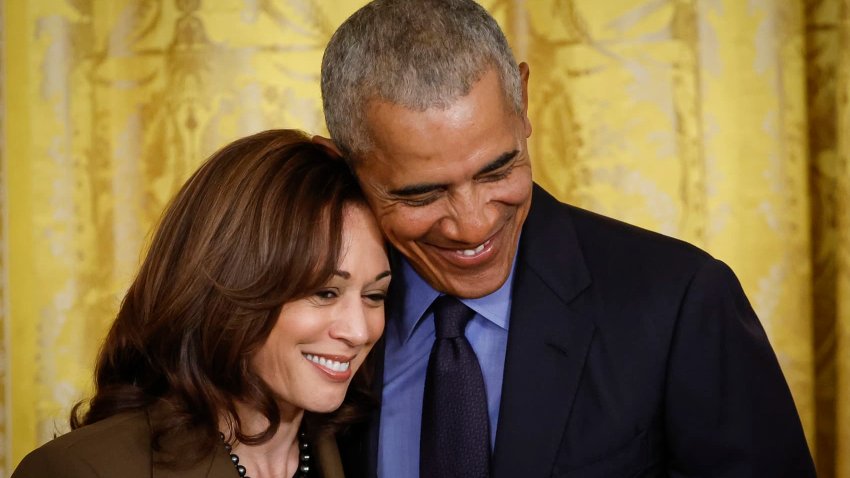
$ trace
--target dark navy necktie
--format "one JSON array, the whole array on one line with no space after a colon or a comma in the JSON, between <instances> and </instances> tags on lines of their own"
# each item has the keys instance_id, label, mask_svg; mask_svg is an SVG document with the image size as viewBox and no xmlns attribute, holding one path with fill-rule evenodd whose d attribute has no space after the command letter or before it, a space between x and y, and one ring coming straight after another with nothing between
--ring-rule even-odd
<instances>
[{"instance_id":1,"label":"dark navy necktie","mask_svg":"<svg viewBox=\"0 0 850 478\"><path fill-rule=\"evenodd\" d=\"M479 362L464 332L466 325L475 313L456 298L451 296L440 296L432 305L435 316L436 339L431 352L427 370L423 404L420 450L420 478L485 478L489 477L490 457L490 435L488 410L485 387Z\"/></svg>"}]
</instances>

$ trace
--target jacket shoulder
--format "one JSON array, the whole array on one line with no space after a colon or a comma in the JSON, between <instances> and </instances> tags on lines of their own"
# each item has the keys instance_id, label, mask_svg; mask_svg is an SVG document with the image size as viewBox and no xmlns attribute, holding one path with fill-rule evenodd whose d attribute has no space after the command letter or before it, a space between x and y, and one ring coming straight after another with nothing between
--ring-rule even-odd
<instances>
[{"instance_id":1,"label":"jacket shoulder","mask_svg":"<svg viewBox=\"0 0 850 478\"><path fill-rule=\"evenodd\" d=\"M711 258L707 252L687 242L570 205L561 204L572 218L584 249L590 252L604 253L612 259L617 259L634 262L665 260L665 262L673 261L678 264L698 267Z\"/></svg>"},{"instance_id":2,"label":"jacket shoulder","mask_svg":"<svg viewBox=\"0 0 850 478\"><path fill-rule=\"evenodd\" d=\"M535 237L533 241L538 249L562 249L566 247L578 249L587 261L590 269L602 269L613 264L621 270L631 267L644 272L648 269L687 269L692 272L713 259L708 253L689 243L559 201L539 186L535 186L531 210L523 234Z\"/></svg>"},{"instance_id":3,"label":"jacket shoulder","mask_svg":"<svg viewBox=\"0 0 850 478\"><path fill-rule=\"evenodd\" d=\"M105 476L121 476L130 477L131 470L139 476L149 476L150 458L150 435L147 415L143 412L132 412L117 415L78 429L56 438L28 454L18 466L12 476L14 478L36 478L61 476L69 478L85 478Z\"/></svg>"},{"instance_id":4,"label":"jacket shoulder","mask_svg":"<svg viewBox=\"0 0 850 478\"><path fill-rule=\"evenodd\" d=\"M535 186L532 204L520 239L520 250L523 268L532 270L564 300L571 300L580 291L589 287L591 298L608 308L618 305L625 309L641 305L652 309L654 305L675 306L683 296L696 274L707 265L718 262L707 253L688 243L561 202L539 187Z\"/></svg>"}]
</instances>

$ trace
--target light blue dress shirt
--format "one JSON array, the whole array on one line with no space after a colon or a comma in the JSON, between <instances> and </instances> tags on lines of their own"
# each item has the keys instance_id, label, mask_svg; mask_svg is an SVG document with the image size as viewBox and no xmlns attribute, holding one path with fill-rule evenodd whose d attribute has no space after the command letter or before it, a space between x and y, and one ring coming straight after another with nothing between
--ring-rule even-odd
<instances>
[{"instance_id":1,"label":"light blue dress shirt","mask_svg":"<svg viewBox=\"0 0 850 478\"><path fill-rule=\"evenodd\" d=\"M424 281L406 260L402 259L401 276L407 287L401 320L391 320L386 323L384 374L380 423L378 459L378 476L382 478L415 478L419 476L419 448L424 387L428 361L435 337L434 316L427 308L441 294ZM509 324L513 270L501 288L485 297L461 301L476 312L467 326L465 333L481 365L487 396L490 425L491 450L495 442Z\"/></svg>"}]
</instances>

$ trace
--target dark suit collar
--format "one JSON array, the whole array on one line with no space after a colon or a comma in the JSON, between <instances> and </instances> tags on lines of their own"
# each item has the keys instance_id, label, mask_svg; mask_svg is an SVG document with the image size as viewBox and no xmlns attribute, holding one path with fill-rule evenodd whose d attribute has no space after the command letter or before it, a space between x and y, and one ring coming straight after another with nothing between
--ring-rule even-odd
<instances>
[{"instance_id":1,"label":"dark suit collar","mask_svg":"<svg viewBox=\"0 0 850 478\"><path fill-rule=\"evenodd\" d=\"M520 244L514 290L499 420L493 463L493 478L521 476L549 476L568 418L595 327L592 310L584 293L591 281L574 226L565 207L535 184L529 215L524 225Z\"/></svg>"},{"instance_id":2,"label":"dark suit collar","mask_svg":"<svg viewBox=\"0 0 850 478\"><path fill-rule=\"evenodd\" d=\"M532 205L525 223L518 253L523 265L531 268L565 304L570 302L591 284L590 274L583 255L581 245L573 223L564 205L535 183L533 188Z\"/></svg>"}]
</instances>

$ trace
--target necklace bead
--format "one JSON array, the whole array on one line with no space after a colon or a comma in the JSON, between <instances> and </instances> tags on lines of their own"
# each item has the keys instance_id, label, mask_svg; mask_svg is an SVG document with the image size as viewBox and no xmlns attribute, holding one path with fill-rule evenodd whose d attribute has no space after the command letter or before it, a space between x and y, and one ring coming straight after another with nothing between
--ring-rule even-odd
<instances>
[{"instance_id":1,"label":"necklace bead","mask_svg":"<svg viewBox=\"0 0 850 478\"><path fill-rule=\"evenodd\" d=\"M298 437L299 447L299 463L297 471L293 478L309 478L311 457L310 450L310 445L307 440L305 432L299 431ZM231 461L234 465L240 478L250 478L247 474L247 469L244 465L240 464L238 455L232 452L232 446L226 440L224 434L220 432L220 437L228 454Z\"/></svg>"}]
</instances>

